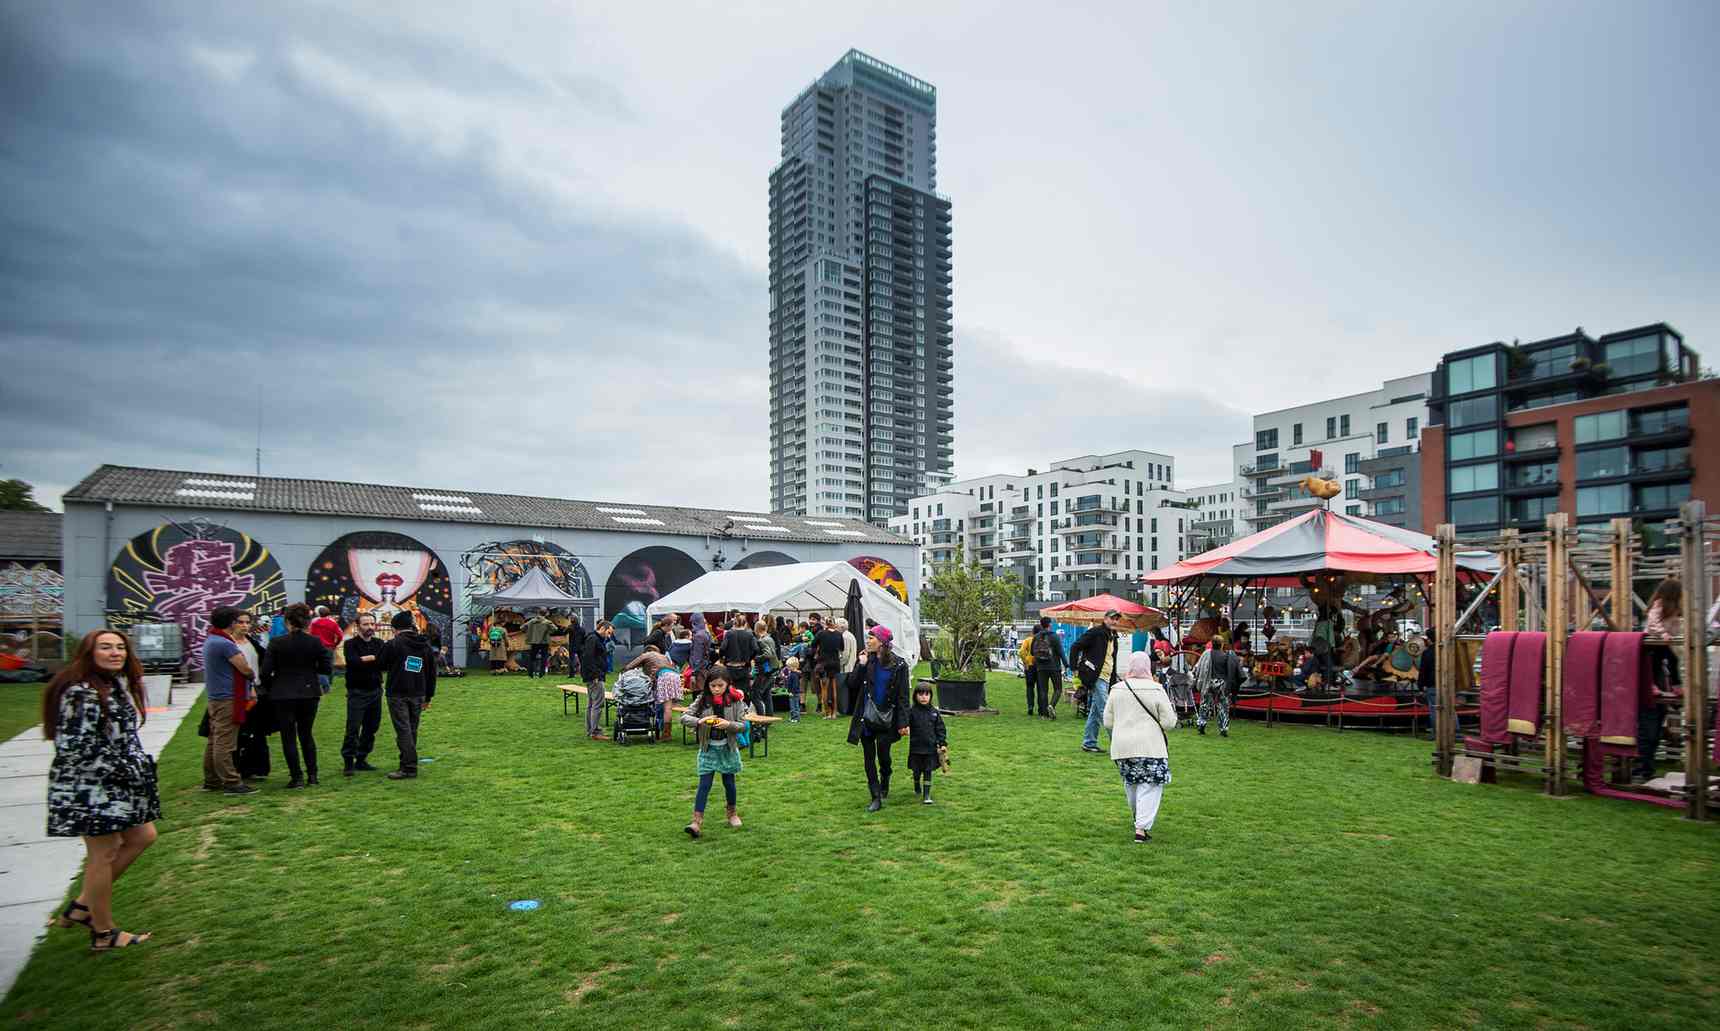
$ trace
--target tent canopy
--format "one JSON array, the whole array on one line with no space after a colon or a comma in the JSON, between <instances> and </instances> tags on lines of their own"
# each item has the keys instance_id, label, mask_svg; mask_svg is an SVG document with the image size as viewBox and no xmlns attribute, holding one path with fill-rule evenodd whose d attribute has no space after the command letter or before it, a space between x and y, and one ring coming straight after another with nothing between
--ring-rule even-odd
<instances>
[{"instance_id":1,"label":"tent canopy","mask_svg":"<svg viewBox=\"0 0 1720 1031\"><path fill-rule=\"evenodd\" d=\"M1323 509L1317 509L1232 543L1143 576L1148 584L1179 584L1207 577L1226 577L1277 586L1298 586L1302 575L1335 572L1407 577L1432 576L1438 564L1436 540L1418 532ZM1497 558L1484 552L1465 552L1456 556L1460 573L1491 575L1499 569Z\"/></svg>"},{"instance_id":2,"label":"tent canopy","mask_svg":"<svg viewBox=\"0 0 1720 1031\"><path fill-rule=\"evenodd\" d=\"M669 613L714 612L733 611L801 617L814 613L841 615L846 608L851 587L858 583L864 615L889 629L893 635L893 650L911 663L919 660L918 626L910 608L846 561L829 561L710 572L650 604L647 611L652 620ZM850 627L858 639L863 635L864 627Z\"/></svg>"},{"instance_id":3,"label":"tent canopy","mask_svg":"<svg viewBox=\"0 0 1720 1031\"><path fill-rule=\"evenodd\" d=\"M1168 620L1162 611L1108 594L1101 595L1042 608L1039 613L1056 621L1076 625L1094 625L1102 621L1106 611L1116 610L1124 616L1124 624L1134 629L1146 630L1166 625Z\"/></svg>"},{"instance_id":4,"label":"tent canopy","mask_svg":"<svg viewBox=\"0 0 1720 1031\"><path fill-rule=\"evenodd\" d=\"M592 600L573 597L554 585L541 567L534 566L504 589L488 595L472 598L472 607L521 609L542 608L572 608L592 605Z\"/></svg>"}]
</instances>

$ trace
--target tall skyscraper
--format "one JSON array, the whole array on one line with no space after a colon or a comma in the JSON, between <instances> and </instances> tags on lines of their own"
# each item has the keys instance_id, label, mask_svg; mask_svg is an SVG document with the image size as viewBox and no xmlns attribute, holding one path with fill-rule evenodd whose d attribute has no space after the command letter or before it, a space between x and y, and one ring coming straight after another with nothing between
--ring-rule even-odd
<instances>
[{"instance_id":1,"label":"tall skyscraper","mask_svg":"<svg viewBox=\"0 0 1720 1031\"><path fill-rule=\"evenodd\" d=\"M909 499L949 482L953 463L953 363L950 202L936 193L936 92L934 86L852 49L781 113L781 161L769 177L770 229L771 509L778 512L860 518L881 525L907 510Z\"/></svg>"}]
</instances>

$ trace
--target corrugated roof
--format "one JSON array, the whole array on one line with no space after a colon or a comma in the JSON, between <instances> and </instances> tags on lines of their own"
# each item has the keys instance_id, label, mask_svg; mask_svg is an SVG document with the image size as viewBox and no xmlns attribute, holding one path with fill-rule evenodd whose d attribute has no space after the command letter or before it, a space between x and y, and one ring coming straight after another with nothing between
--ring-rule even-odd
<instances>
[{"instance_id":1,"label":"corrugated roof","mask_svg":"<svg viewBox=\"0 0 1720 1031\"><path fill-rule=\"evenodd\" d=\"M57 560L61 558L62 514L50 512L0 511L0 558L9 559Z\"/></svg>"},{"instance_id":2,"label":"corrugated roof","mask_svg":"<svg viewBox=\"0 0 1720 1031\"><path fill-rule=\"evenodd\" d=\"M248 476L103 465L63 496L63 501L287 513L609 531L645 531L671 534L812 542L913 544L909 539L856 520L747 513L729 509L716 510L494 494L458 489L393 486L333 481Z\"/></svg>"}]
</instances>

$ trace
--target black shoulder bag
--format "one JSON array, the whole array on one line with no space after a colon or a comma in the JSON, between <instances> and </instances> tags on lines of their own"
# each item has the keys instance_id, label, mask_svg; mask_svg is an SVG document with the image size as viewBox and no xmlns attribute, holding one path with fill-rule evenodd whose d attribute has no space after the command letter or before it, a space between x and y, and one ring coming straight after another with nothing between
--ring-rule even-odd
<instances>
[{"instance_id":1,"label":"black shoulder bag","mask_svg":"<svg viewBox=\"0 0 1720 1031\"><path fill-rule=\"evenodd\" d=\"M868 667L866 679L864 701L862 709L862 722L876 732L888 731L894 728L894 705L882 709L878 708L875 699L875 692L870 683L870 670ZM894 673L892 669L892 682L894 679Z\"/></svg>"}]
</instances>

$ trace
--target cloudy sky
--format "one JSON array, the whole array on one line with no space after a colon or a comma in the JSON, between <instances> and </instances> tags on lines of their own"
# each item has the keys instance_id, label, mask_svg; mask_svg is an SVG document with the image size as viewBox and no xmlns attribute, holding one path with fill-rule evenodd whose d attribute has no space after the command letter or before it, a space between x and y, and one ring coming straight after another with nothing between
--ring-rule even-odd
<instances>
[{"instance_id":1,"label":"cloudy sky","mask_svg":"<svg viewBox=\"0 0 1720 1031\"><path fill-rule=\"evenodd\" d=\"M595 2L176 4L0 1L0 477L31 479L49 502L102 462L239 473L252 471L260 423L264 473L756 510L767 505L766 175L778 157L778 111L852 45L938 85L940 187L955 203L956 474L1003 472L1086 451L1140 446L1177 455L1184 485L1228 478L1229 444L1247 435L1249 413L1366 389L1473 343L1670 321L1713 360L1720 348L1720 205L1716 200L1719 5L1704 0L1625 3L970 4L884 0L863 5Z\"/></svg>"}]
</instances>

